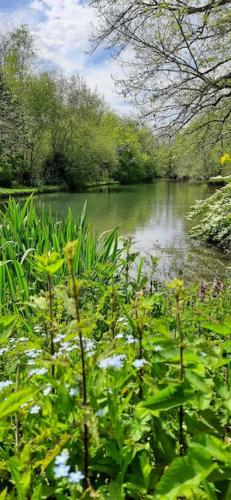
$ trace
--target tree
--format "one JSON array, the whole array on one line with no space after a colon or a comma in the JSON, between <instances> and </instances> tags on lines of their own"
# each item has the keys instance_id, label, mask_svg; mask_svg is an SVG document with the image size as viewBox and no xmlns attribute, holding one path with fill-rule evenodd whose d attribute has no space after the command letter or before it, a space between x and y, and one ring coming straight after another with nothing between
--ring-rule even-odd
<instances>
[{"instance_id":1,"label":"tree","mask_svg":"<svg viewBox=\"0 0 231 500\"><path fill-rule=\"evenodd\" d=\"M203 127L208 123L216 124L220 131L231 114L231 73L230 69L231 55L231 37L230 33L231 11L231 0L93 0L90 3L98 10L100 26L94 38L94 46L105 43L117 50L117 54L125 67L125 75L121 85L124 95L132 96L141 107L143 116L150 119L158 129L166 130L170 128L174 131L182 128L195 117L202 114L204 119L199 126Z\"/></svg>"},{"instance_id":2,"label":"tree","mask_svg":"<svg viewBox=\"0 0 231 500\"><path fill-rule=\"evenodd\" d=\"M15 176L22 179L25 168L25 151L28 146L28 139L27 130L22 108L8 86L0 69L0 179L1 185L8 186L10 185L13 177L13 170Z\"/></svg>"}]
</instances>

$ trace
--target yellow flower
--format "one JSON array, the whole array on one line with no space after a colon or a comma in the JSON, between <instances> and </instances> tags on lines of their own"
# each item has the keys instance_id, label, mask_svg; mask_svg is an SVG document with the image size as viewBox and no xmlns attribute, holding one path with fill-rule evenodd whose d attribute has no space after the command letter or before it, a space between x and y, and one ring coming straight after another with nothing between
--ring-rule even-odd
<instances>
[{"instance_id":1,"label":"yellow flower","mask_svg":"<svg viewBox=\"0 0 231 500\"><path fill-rule=\"evenodd\" d=\"M231 157L228 153L224 153L222 157L220 158L220 162L222 166L227 162L231 162Z\"/></svg>"}]
</instances>

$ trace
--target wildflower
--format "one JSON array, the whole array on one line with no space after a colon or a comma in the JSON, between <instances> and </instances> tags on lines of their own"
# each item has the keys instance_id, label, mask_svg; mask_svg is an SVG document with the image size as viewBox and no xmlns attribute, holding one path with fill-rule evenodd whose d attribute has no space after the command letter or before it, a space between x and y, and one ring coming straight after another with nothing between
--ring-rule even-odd
<instances>
[{"instance_id":1,"label":"wildflower","mask_svg":"<svg viewBox=\"0 0 231 500\"><path fill-rule=\"evenodd\" d=\"M62 353L67 353L72 351L76 349L76 347L75 346L70 344L69 342L63 342L60 347L59 351L62 355Z\"/></svg>"},{"instance_id":2,"label":"wildflower","mask_svg":"<svg viewBox=\"0 0 231 500\"><path fill-rule=\"evenodd\" d=\"M25 352L26 356L31 358L33 359L37 358L42 351L38 349L29 349L31 350L26 350Z\"/></svg>"},{"instance_id":3,"label":"wildflower","mask_svg":"<svg viewBox=\"0 0 231 500\"><path fill-rule=\"evenodd\" d=\"M0 384L0 391L1 391L6 388L12 385L14 383L10 380L6 380L8 381L1 381Z\"/></svg>"},{"instance_id":4,"label":"wildflower","mask_svg":"<svg viewBox=\"0 0 231 500\"><path fill-rule=\"evenodd\" d=\"M138 359L133 362L133 366L136 368L141 368L148 362L144 359Z\"/></svg>"},{"instance_id":5,"label":"wildflower","mask_svg":"<svg viewBox=\"0 0 231 500\"><path fill-rule=\"evenodd\" d=\"M70 465L62 464L60 464L54 468L54 474L57 479L62 478L68 477L70 469Z\"/></svg>"},{"instance_id":6,"label":"wildflower","mask_svg":"<svg viewBox=\"0 0 231 500\"><path fill-rule=\"evenodd\" d=\"M203 301L205 300L206 292L208 287L207 283L206 283L203 281L200 286L199 295L200 300Z\"/></svg>"},{"instance_id":7,"label":"wildflower","mask_svg":"<svg viewBox=\"0 0 231 500\"><path fill-rule=\"evenodd\" d=\"M42 329L42 326L38 325L37 324L34 328L34 332L37 333L41 333Z\"/></svg>"},{"instance_id":8,"label":"wildflower","mask_svg":"<svg viewBox=\"0 0 231 500\"><path fill-rule=\"evenodd\" d=\"M163 351L163 347L159 345L155 346L154 350L155 352L159 352Z\"/></svg>"},{"instance_id":9,"label":"wildflower","mask_svg":"<svg viewBox=\"0 0 231 500\"><path fill-rule=\"evenodd\" d=\"M29 372L29 376L38 375L45 375L47 372L48 371L47 368L36 368L38 369L34 369Z\"/></svg>"},{"instance_id":10,"label":"wildflower","mask_svg":"<svg viewBox=\"0 0 231 500\"><path fill-rule=\"evenodd\" d=\"M115 338L118 339L122 339L123 337L123 333L120 333L116 335Z\"/></svg>"},{"instance_id":11,"label":"wildflower","mask_svg":"<svg viewBox=\"0 0 231 500\"><path fill-rule=\"evenodd\" d=\"M126 358L126 356L124 355L113 355L113 356L106 358L103 360L99 362L99 367L102 368L112 368L116 370L119 369L123 366L123 363Z\"/></svg>"},{"instance_id":12,"label":"wildflower","mask_svg":"<svg viewBox=\"0 0 231 500\"><path fill-rule=\"evenodd\" d=\"M84 476L82 472L78 470L77 471L69 473L68 478L69 482L74 484L78 484L83 478L84 480Z\"/></svg>"},{"instance_id":13,"label":"wildflower","mask_svg":"<svg viewBox=\"0 0 231 500\"><path fill-rule=\"evenodd\" d=\"M86 339L84 343L85 345L84 349L85 349L86 352L92 351L93 350L95 346L95 342L91 339Z\"/></svg>"},{"instance_id":14,"label":"wildflower","mask_svg":"<svg viewBox=\"0 0 231 500\"><path fill-rule=\"evenodd\" d=\"M126 338L126 342L129 344L133 344L137 342L137 338L136 340L132 335L128 335Z\"/></svg>"},{"instance_id":15,"label":"wildflower","mask_svg":"<svg viewBox=\"0 0 231 500\"><path fill-rule=\"evenodd\" d=\"M36 362L33 360L29 360L27 363L28 366L35 366Z\"/></svg>"},{"instance_id":16,"label":"wildflower","mask_svg":"<svg viewBox=\"0 0 231 500\"><path fill-rule=\"evenodd\" d=\"M127 325L128 322L126 318L122 317L121 317L119 318L118 318L117 322L122 324L123 325Z\"/></svg>"},{"instance_id":17,"label":"wildflower","mask_svg":"<svg viewBox=\"0 0 231 500\"><path fill-rule=\"evenodd\" d=\"M104 407L103 409L99 409L96 413L96 416L101 417L103 417L105 414L106 409Z\"/></svg>"},{"instance_id":18,"label":"wildflower","mask_svg":"<svg viewBox=\"0 0 231 500\"><path fill-rule=\"evenodd\" d=\"M8 350L7 348L3 348L1 349L0 350L0 356L9 351Z\"/></svg>"},{"instance_id":19,"label":"wildflower","mask_svg":"<svg viewBox=\"0 0 231 500\"><path fill-rule=\"evenodd\" d=\"M48 384L43 391L44 396L48 396L52 390L52 388L51 384Z\"/></svg>"},{"instance_id":20,"label":"wildflower","mask_svg":"<svg viewBox=\"0 0 231 500\"><path fill-rule=\"evenodd\" d=\"M35 405L32 407L31 408L29 412L31 414L37 414L39 413L41 409L40 406L36 405Z\"/></svg>"},{"instance_id":21,"label":"wildflower","mask_svg":"<svg viewBox=\"0 0 231 500\"><path fill-rule=\"evenodd\" d=\"M217 280L216 277L213 283L212 294L212 296L215 298L219 296L221 291L224 289L224 284L219 280Z\"/></svg>"},{"instance_id":22,"label":"wildflower","mask_svg":"<svg viewBox=\"0 0 231 500\"><path fill-rule=\"evenodd\" d=\"M92 357L95 353L95 351L91 351L87 352L87 357Z\"/></svg>"},{"instance_id":23,"label":"wildflower","mask_svg":"<svg viewBox=\"0 0 231 500\"><path fill-rule=\"evenodd\" d=\"M58 343L62 341L65 337L65 335L61 334L60 334L56 336L53 341L54 343Z\"/></svg>"},{"instance_id":24,"label":"wildflower","mask_svg":"<svg viewBox=\"0 0 231 500\"><path fill-rule=\"evenodd\" d=\"M69 393L70 397L71 395L72 397L77 395L78 393L78 388L76 388L72 387L73 388L70 388Z\"/></svg>"},{"instance_id":25,"label":"wildflower","mask_svg":"<svg viewBox=\"0 0 231 500\"><path fill-rule=\"evenodd\" d=\"M56 456L55 461L55 463L57 466L61 465L66 464L67 460L68 462L69 457L69 453L68 449L63 449L61 453L60 454Z\"/></svg>"},{"instance_id":26,"label":"wildflower","mask_svg":"<svg viewBox=\"0 0 231 500\"><path fill-rule=\"evenodd\" d=\"M28 341L28 338L24 337L21 337L16 340L19 342L24 342Z\"/></svg>"}]
</instances>

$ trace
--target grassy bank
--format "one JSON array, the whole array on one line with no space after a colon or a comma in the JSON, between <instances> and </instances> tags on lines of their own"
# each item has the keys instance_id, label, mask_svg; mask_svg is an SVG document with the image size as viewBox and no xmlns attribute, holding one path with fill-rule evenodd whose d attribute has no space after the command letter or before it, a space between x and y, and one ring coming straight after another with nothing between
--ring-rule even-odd
<instances>
[{"instance_id":1,"label":"grassy bank","mask_svg":"<svg viewBox=\"0 0 231 500\"><path fill-rule=\"evenodd\" d=\"M133 250L129 239L119 246L116 231L95 239L87 223L85 206L76 222L70 212L61 224L45 211L38 215L32 199L18 205L13 198L4 212L0 212L0 222L2 229L0 279L1 302L0 335L0 416L1 420L0 487L4 498L37 499L48 498L116 500L198 498L229 499L231 474L230 443L230 287L218 281L188 289L182 281L177 279L166 285L158 285L155 279L156 259L152 257L147 274L143 273L143 262ZM135 260L137 272L133 273Z\"/></svg>"},{"instance_id":2,"label":"grassy bank","mask_svg":"<svg viewBox=\"0 0 231 500\"><path fill-rule=\"evenodd\" d=\"M24 197L33 194L49 193L56 192L64 190L64 186L41 186L39 187L18 187L6 188L0 187L0 199L5 199L11 197Z\"/></svg>"}]
</instances>

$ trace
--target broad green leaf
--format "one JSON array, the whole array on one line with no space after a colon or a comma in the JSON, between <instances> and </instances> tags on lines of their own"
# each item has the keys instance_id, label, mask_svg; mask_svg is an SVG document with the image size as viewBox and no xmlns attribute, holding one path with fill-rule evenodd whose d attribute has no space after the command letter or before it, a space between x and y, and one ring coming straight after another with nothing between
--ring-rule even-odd
<instances>
[{"instance_id":1,"label":"broad green leaf","mask_svg":"<svg viewBox=\"0 0 231 500\"><path fill-rule=\"evenodd\" d=\"M31 397L35 395L35 391L31 388L27 388L17 392L13 393L5 400L0 405L0 420L19 410L22 405L28 402Z\"/></svg>"},{"instance_id":2,"label":"broad green leaf","mask_svg":"<svg viewBox=\"0 0 231 500\"><path fill-rule=\"evenodd\" d=\"M190 387L186 387L182 384L176 384L178 385L173 385L166 388L156 393L156 395L141 403L137 406L140 407L145 408L153 411L158 410L168 410L180 406L194 397L195 393Z\"/></svg>"},{"instance_id":3,"label":"broad green leaf","mask_svg":"<svg viewBox=\"0 0 231 500\"><path fill-rule=\"evenodd\" d=\"M156 493L156 498L159 500L175 500L181 497L191 498L191 494L196 492L201 484L218 466L206 457L202 456L200 462L196 460L189 454L184 457L175 459L165 471L160 481L157 486Z\"/></svg>"},{"instance_id":4,"label":"broad green leaf","mask_svg":"<svg viewBox=\"0 0 231 500\"><path fill-rule=\"evenodd\" d=\"M202 327L214 333L218 334L222 336L226 336L231 335L231 328L224 324L217 323L213 322L215 323L204 323L203 322Z\"/></svg>"}]
</instances>

